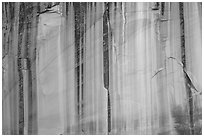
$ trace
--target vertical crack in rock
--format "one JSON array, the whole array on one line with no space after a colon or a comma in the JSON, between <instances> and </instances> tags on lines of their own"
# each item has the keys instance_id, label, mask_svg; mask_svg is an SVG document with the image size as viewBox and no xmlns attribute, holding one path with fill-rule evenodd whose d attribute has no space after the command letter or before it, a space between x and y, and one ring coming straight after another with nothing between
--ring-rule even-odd
<instances>
[{"instance_id":1,"label":"vertical crack in rock","mask_svg":"<svg viewBox=\"0 0 204 137\"><path fill-rule=\"evenodd\" d=\"M27 24L23 23L20 22L23 22L25 19L25 7L24 3L20 3L19 12L20 10L19 19L19 23L20 21L19 28L19 32L17 33L22 34L23 34L23 36L21 35L19 36L18 41L18 64L19 80L19 134L22 135L24 134L24 102L23 85L23 74L21 70L22 68L22 64L21 60L22 56L23 41L25 36L24 31L25 26L23 26Z\"/></svg>"},{"instance_id":2,"label":"vertical crack in rock","mask_svg":"<svg viewBox=\"0 0 204 137\"><path fill-rule=\"evenodd\" d=\"M110 40L109 31L110 24L109 9L109 5L110 7L109 3L105 3L105 7L104 7L105 9L103 17L103 60L104 68L103 66L104 74L104 86L107 90L108 101L107 105L108 103L108 109L107 107L108 113L108 134L110 134L111 130L111 106L110 99L109 82L109 50L110 44L109 46Z\"/></svg>"},{"instance_id":3,"label":"vertical crack in rock","mask_svg":"<svg viewBox=\"0 0 204 137\"><path fill-rule=\"evenodd\" d=\"M165 8L165 2L161 2L161 15L164 15L165 10L164 12Z\"/></svg>"},{"instance_id":4,"label":"vertical crack in rock","mask_svg":"<svg viewBox=\"0 0 204 137\"><path fill-rule=\"evenodd\" d=\"M79 65L80 61L80 22L81 24L80 19L80 3L74 3L74 12L75 16L74 14L75 20L75 72L76 84L75 88L76 86L77 96L77 103L76 101L77 106L78 120L79 122L80 114L80 63Z\"/></svg>"},{"instance_id":5,"label":"vertical crack in rock","mask_svg":"<svg viewBox=\"0 0 204 137\"><path fill-rule=\"evenodd\" d=\"M179 3L180 24L180 28L181 42L181 55L183 67L183 70L186 70L186 63L185 48L185 33L184 28L185 30L184 23L184 6L182 2ZM187 74L185 73L184 72L185 84L186 88L188 97L189 99L189 112L190 128L190 134L193 135L194 133L194 125L193 110L193 102L192 93L190 85Z\"/></svg>"},{"instance_id":6,"label":"vertical crack in rock","mask_svg":"<svg viewBox=\"0 0 204 137\"><path fill-rule=\"evenodd\" d=\"M78 108L77 109L78 113L78 117L80 129L78 130L83 131L82 127L82 123L81 122L83 118L83 97L84 85L83 87L84 82L82 81L84 81L83 77L84 73L84 34L85 30L84 29L85 27L84 23L84 19L86 14L86 3L74 3L75 19L75 66L76 64L75 72L75 76L77 81L76 81L77 99L77 104Z\"/></svg>"},{"instance_id":7,"label":"vertical crack in rock","mask_svg":"<svg viewBox=\"0 0 204 137\"><path fill-rule=\"evenodd\" d=\"M80 103L81 107L80 105L81 109L81 121L83 120L84 116L84 93L83 95L84 91L84 45L85 41L84 43L85 39L84 40L85 32L85 23L86 7L86 3L82 3L81 5L82 9L82 14L80 14L81 26L81 37L80 41L81 39L80 43L81 42L80 44L81 48L80 46L81 57L80 55L81 61L81 68L80 73L81 71L81 85L80 83L81 87L81 105ZM83 131L83 121L81 124L81 131Z\"/></svg>"}]
</instances>

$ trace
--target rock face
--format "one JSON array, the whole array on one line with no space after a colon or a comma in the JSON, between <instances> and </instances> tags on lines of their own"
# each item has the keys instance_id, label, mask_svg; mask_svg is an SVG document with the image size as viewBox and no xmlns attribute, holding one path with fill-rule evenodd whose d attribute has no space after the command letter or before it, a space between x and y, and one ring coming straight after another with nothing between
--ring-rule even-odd
<instances>
[{"instance_id":1,"label":"rock face","mask_svg":"<svg viewBox=\"0 0 204 137\"><path fill-rule=\"evenodd\" d=\"M202 99L201 94L202 90L201 49L201 3L101 3L2 3L3 13L3 95L3 126L3 134L128 134L197 134L201 134L202 120Z\"/></svg>"}]
</instances>

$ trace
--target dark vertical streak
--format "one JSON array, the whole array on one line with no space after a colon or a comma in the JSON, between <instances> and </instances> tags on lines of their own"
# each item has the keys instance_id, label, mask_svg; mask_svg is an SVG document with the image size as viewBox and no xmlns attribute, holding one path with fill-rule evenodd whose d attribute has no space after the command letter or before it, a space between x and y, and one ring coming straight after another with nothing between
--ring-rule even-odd
<instances>
[{"instance_id":1,"label":"dark vertical streak","mask_svg":"<svg viewBox=\"0 0 204 137\"><path fill-rule=\"evenodd\" d=\"M105 3L105 7L104 7L105 9L103 17L103 59L104 69L103 67L104 73L104 87L107 89L108 93L107 92L108 96L108 109L107 107L108 111L108 135L111 131L111 108L110 101L109 84L109 24L110 26L109 20L110 22L109 13L109 3Z\"/></svg>"},{"instance_id":2,"label":"dark vertical streak","mask_svg":"<svg viewBox=\"0 0 204 137\"><path fill-rule=\"evenodd\" d=\"M20 24L19 25L19 30L18 34L20 34L18 38L18 62L17 60L18 65L19 81L19 134L22 135L24 134L23 129L24 131L24 103L23 86L23 75L21 70L22 68L21 60L22 52L23 44L22 46L23 41L23 37L25 37L24 28L25 13L24 8L25 10L24 3L20 3L20 9L19 20Z\"/></svg>"},{"instance_id":3,"label":"dark vertical streak","mask_svg":"<svg viewBox=\"0 0 204 137\"><path fill-rule=\"evenodd\" d=\"M84 34L85 30L84 29L85 27L84 22L84 18L86 14L86 3L80 3L76 2L78 3L74 3L75 17L75 62L76 68L75 72L77 79L77 105L79 122L80 121L83 119L83 97L84 85L83 87L84 81L83 75L84 73ZM79 129L81 133L82 127L81 121L79 124L79 125L81 128Z\"/></svg>"},{"instance_id":4,"label":"dark vertical streak","mask_svg":"<svg viewBox=\"0 0 204 137\"><path fill-rule=\"evenodd\" d=\"M20 68L19 72L20 76L20 81L23 82L19 85L22 87L18 89L20 89L20 96L19 96L21 101L22 101L20 105L22 105L20 111L23 111L19 113L23 113L23 116L20 115L20 117L19 121L22 121L22 126L19 127L19 133L26 134L27 134L25 130L24 129L25 126L28 126L26 125L27 113L26 115L25 110L28 109L24 106L29 102L25 102L27 97L25 96L27 95L25 89L27 89L27 81L26 83L24 79L27 79L27 72L24 71L27 71L27 48L28 34L27 35L28 29L27 30L28 25L28 21L27 19L28 13L26 12L27 4L28 3L21 4L21 5L20 22L21 24L20 25L19 34L22 33L19 38L21 38L18 40L22 42L20 43L19 44L19 50L20 50L19 54L20 58L19 57L20 64ZM24 23L21 23L22 21ZM24 70L25 68L26 70Z\"/></svg>"},{"instance_id":5,"label":"dark vertical streak","mask_svg":"<svg viewBox=\"0 0 204 137\"><path fill-rule=\"evenodd\" d=\"M81 119L79 119L80 117L80 103L79 105L80 97L80 75L79 77L80 73L80 67L79 62L80 64L79 60L80 62L80 3L77 2L73 4L74 6L75 22L75 67L76 65L75 72L76 82L77 98L77 109L78 117L78 121ZM78 124L80 124L79 122Z\"/></svg>"},{"instance_id":6,"label":"dark vertical streak","mask_svg":"<svg viewBox=\"0 0 204 137\"><path fill-rule=\"evenodd\" d=\"M37 13L38 7L39 9L38 3L34 2L36 3L32 3L33 7L33 10L31 12L33 16L30 18L32 18L31 29L31 33L29 53L30 62L29 63L29 73L30 87L30 99L29 97L30 102L29 111L29 115L32 115L29 118L29 123L28 134L37 134L37 96L36 92L37 90L36 86L37 88L36 82L37 84L36 77L36 47L37 29Z\"/></svg>"},{"instance_id":7,"label":"dark vertical streak","mask_svg":"<svg viewBox=\"0 0 204 137\"><path fill-rule=\"evenodd\" d=\"M80 57L80 65L79 63L80 69L80 75L81 73L80 78L80 105L79 103L80 107L80 117L82 121L83 118L83 96L84 88L83 90L84 85L83 87L84 81L83 77L84 73L84 35L85 37L84 32L85 32L84 28L85 30L84 18L86 14L86 3L80 3L80 14L79 16L80 22L79 26L80 24L80 51L79 49L80 54L79 59ZM83 123L79 123L81 124L81 129L79 130L83 131Z\"/></svg>"},{"instance_id":8,"label":"dark vertical streak","mask_svg":"<svg viewBox=\"0 0 204 137\"><path fill-rule=\"evenodd\" d=\"M8 79L8 83L9 89L8 89L10 105L10 134L19 134L19 99L19 80L18 61L18 41L19 37L18 33L19 29L19 20L20 4L18 3L7 3L7 13L8 22L6 23L10 24L11 30L11 32L8 37L10 37L8 43L8 73L7 71Z\"/></svg>"},{"instance_id":9,"label":"dark vertical streak","mask_svg":"<svg viewBox=\"0 0 204 137\"><path fill-rule=\"evenodd\" d=\"M29 83L30 85L29 76L29 70L27 65L29 64L29 57L28 59L29 51L29 47L31 44L31 39L30 35L31 31L31 22L32 8L32 4L30 3L20 3L20 9L19 22L20 22L19 26L19 30L18 34L20 34L18 38L19 38L18 49L18 62L19 68L18 68L20 81L19 88L20 91L19 96L19 103L20 101L19 108L19 134L27 134L29 132L27 131L29 126L26 124L29 124L29 110L32 109L31 104L31 97L30 99L31 94L30 92L31 86L28 86ZM25 133L24 133L24 129L26 126L26 130ZM23 80L26 79L26 81ZM32 112L31 115L32 117Z\"/></svg>"},{"instance_id":10,"label":"dark vertical streak","mask_svg":"<svg viewBox=\"0 0 204 137\"><path fill-rule=\"evenodd\" d=\"M2 123L2 126L3 134L18 134L17 130L15 130L15 128L14 124L17 125L17 120L15 120L16 114L17 109L15 108L18 108L13 96L16 96L16 91L15 94L13 88L16 89L17 81L13 81L13 80L15 77L16 68L12 68L15 67L16 67L16 61L14 57L13 56L14 53L15 55L17 50L13 50L18 46L14 46L15 42L19 39L17 39L17 34L15 34L15 30L17 30L19 29L15 27L15 24L18 24L12 17L13 12L11 12L12 6L14 6L14 5L10 3L3 3L3 5L5 4L5 8L6 10L5 12L6 14L4 19L6 20L3 26L6 26L5 29L7 37L5 38L7 38L5 46L5 50L7 50L7 53L3 56L7 56L5 55L8 54L8 60L4 63L8 63L8 71L5 70L5 73L7 81L5 81L9 83L8 86L8 90L2 92L2 96L5 97L4 95L5 95L11 92L10 96L8 96L10 103L10 107L9 109L10 113L6 115L9 115L10 117L9 121L8 119L8 124L10 125L10 129L4 129L4 123ZM2 112L4 112L4 108L6 109L3 104L2 108ZM17 10L19 7L17 4L16 6ZM4 113L2 113L3 115L1 116L4 116ZM19 12L16 12L17 16L18 15L17 13ZM18 17L15 18L17 18L16 20L18 20ZM1 120L4 122L4 119ZM4 51L4 47L2 50ZM2 41L4 39L3 37ZM13 48L13 49L11 48L12 46ZM2 65L4 68L3 64ZM6 126L5 128L7 128Z\"/></svg>"},{"instance_id":11,"label":"dark vertical streak","mask_svg":"<svg viewBox=\"0 0 204 137\"><path fill-rule=\"evenodd\" d=\"M81 72L82 70L81 75L81 80L82 86L81 84L82 88L81 86L82 91L80 92L82 92L81 95L82 104L81 105L82 113L81 111L82 115L82 120L84 116L84 62L85 64L84 60L85 62L84 56L85 52L84 54L85 50L85 46L84 46L86 38L85 39L86 34L85 36L86 28L86 23L85 25L86 19L86 13L87 13L86 11L87 7L87 3L82 3L83 5L83 14L82 14L83 16L81 17L83 25L82 30L82 38L81 47L82 45L81 58L82 62L81 67ZM83 122L82 124L82 132L83 130Z\"/></svg>"},{"instance_id":12,"label":"dark vertical streak","mask_svg":"<svg viewBox=\"0 0 204 137\"><path fill-rule=\"evenodd\" d=\"M186 69L186 63L185 48L185 33L184 28L185 30L184 21L184 12L183 3L181 2L179 3L180 19L180 25L181 29L180 27L181 43L181 55L183 67L184 72ZM185 84L187 92L187 93L189 100L189 115L190 119L189 117L190 123L190 134L194 135L194 126L193 111L193 99L191 90L189 80L188 82L188 77L186 73L184 73L185 80Z\"/></svg>"},{"instance_id":13,"label":"dark vertical streak","mask_svg":"<svg viewBox=\"0 0 204 137\"><path fill-rule=\"evenodd\" d=\"M164 15L165 3L166 2L161 2L161 15Z\"/></svg>"}]
</instances>

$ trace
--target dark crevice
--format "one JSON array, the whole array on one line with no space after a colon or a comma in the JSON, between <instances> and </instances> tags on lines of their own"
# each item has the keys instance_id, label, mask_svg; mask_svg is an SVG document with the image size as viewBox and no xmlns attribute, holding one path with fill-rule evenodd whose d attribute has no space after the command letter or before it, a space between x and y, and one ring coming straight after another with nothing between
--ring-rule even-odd
<instances>
[{"instance_id":1,"label":"dark crevice","mask_svg":"<svg viewBox=\"0 0 204 137\"><path fill-rule=\"evenodd\" d=\"M22 135L24 134L24 102L23 85L23 75L21 70L22 68L22 64L21 60L22 56L23 40L24 30L24 24L19 24L19 30L18 34L23 34L21 35L19 35L18 42L18 65L19 81L19 134ZM20 3L20 7L19 22L21 22L25 20L25 7L24 3Z\"/></svg>"},{"instance_id":2,"label":"dark crevice","mask_svg":"<svg viewBox=\"0 0 204 137\"><path fill-rule=\"evenodd\" d=\"M186 64L185 47L185 33L184 28L185 30L184 21L184 7L182 2L179 3L180 24L180 28L181 42L181 57L183 66L183 70L186 70ZM185 73L184 72L185 84L186 88L189 101L188 103L189 105L189 113L190 129L190 134L193 135L194 133L194 124L193 107L193 100L192 93L190 85L192 85L188 82L190 82L188 79L188 75Z\"/></svg>"},{"instance_id":3,"label":"dark crevice","mask_svg":"<svg viewBox=\"0 0 204 137\"><path fill-rule=\"evenodd\" d=\"M165 6L165 2L161 2L161 15L164 15Z\"/></svg>"},{"instance_id":4,"label":"dark crevice","mask_svg":"<svg viewBox=\"0 0 204 137\"><path fill-rule=\"evenodd\" d=\"M80 7L80 3L74 3L74 7L75 21L75 64L79 64L80 62L79 63L80 59L80 9L79 11ZM77 66L75 69L76 87L77 95L77 109L78 121L80 121L80 65L76 65ZM77 124L80 125L80 123Z\"/></svg>"},{"instance_id":5,"label":"dark crevice","mask_svg":"<svg viewBox=\"0 0 204 137\"><path fill-rule=\"evenodd\" d=\"M83 99L84 85L83 87L84 81L84 76L83 78L84 70L84 41L85 27L84 23L85 24L84 20L86 13L86 3L80 3L76 2L78 3L74 3L75 22L75 67L76 65L75 72L76 81L77 99L77 109L79 121L82 121L79 119L83 119ZM80 130L84 131L83 130L83 125ZM79 125L81 125L83 124L79 123Z\"/></svg>"},{"instance_id":6,"label":"dark crevice","mask_svg":"<svg viewBox=\"0 0 204 137\"><path fill-rule=\"evenodd\" d=\"M104 76L104 86L107 90L108 102L107 101L108 107L107 105L108 115L108 134L110 134L111 130L111 106L110 99L109 82L109 47L110 39L111 35L109 34L110 28L109 29L110 25L110 17L109 13L110 3L105 3L105 7L104 7L105 9L103 17L103 64L104 64L103 68Z\"/></svg>"}]
</instances>

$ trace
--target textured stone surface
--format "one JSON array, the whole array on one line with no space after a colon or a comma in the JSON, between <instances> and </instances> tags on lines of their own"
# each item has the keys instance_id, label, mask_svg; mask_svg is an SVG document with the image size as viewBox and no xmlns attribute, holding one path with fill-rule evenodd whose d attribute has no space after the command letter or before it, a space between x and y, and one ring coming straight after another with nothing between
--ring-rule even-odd
<instances>
[{"instance_id":1,"label":"textured stone surface","mask_svg":"<svg viewBox=\"0 0 204 137\"><path fill-rule=\"evenodd\" d=\"M3 134L143 134L192 134L189 124L194 123L194 134L201 134L202 121L201 116L202 104L200 92L202 91L201 66L201 8L200 3L184 3L182 12L178 3L104 3L3 3L3 78ZM25 58L29 61L27 71L22 70L23 64L17 64L19 59ZM192 98L190 98L187 88L188 84L192 93ZM193 108L189 107L192 102ZM185 68L183 66L185 57ZM184 74L188 75L189 79L185 76Z\"/></svg>"}]
</instances>

